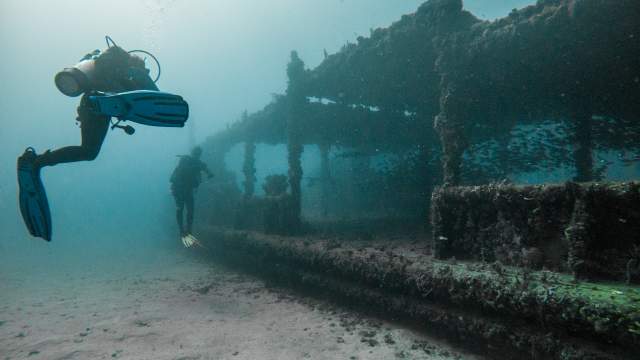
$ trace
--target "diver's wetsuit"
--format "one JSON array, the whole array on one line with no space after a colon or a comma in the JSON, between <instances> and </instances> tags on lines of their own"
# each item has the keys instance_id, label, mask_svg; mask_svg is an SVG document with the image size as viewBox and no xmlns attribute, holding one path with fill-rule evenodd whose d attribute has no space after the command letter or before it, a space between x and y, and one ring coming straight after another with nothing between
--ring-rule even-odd
<instances>
[{"instance_id":1,"label":"diver's wetsuit","mask_svg":"<svg viewBox=\"0 0 640 360\"><path fill-rule=\"evenodd\" d=\"M171 184L171 191L174 197L176 204L176 217L181 236L191 234L193 221L194 209L194 191L199 185L201 181L201 172L207 173L210 177L212 176L206 165L199 158L199 156L188 156L182 156L178 165L173 172L170 180ZM187 222L186 229L183 225L183 211L185 207L187 211L186 218Z\"/></svg>"},{"instance_id":2,"label":"diver's wetsuit","mask_svg":"<svg viewBox=\"0 0 640 360\"><path fill-rule=\"evenodd\" d=\"M92 112L88 104L88 96L91 94L84 94L77 109L78 115L76 119L80 122L81 132L81 146L68 146L52 151L48 151L38 156L35 160L36 167L52 166L61 163L65 163L81 161L90 161L95 159L99 153L109 128L110 117L96 114Z\"/></svg>"}]
</instances>

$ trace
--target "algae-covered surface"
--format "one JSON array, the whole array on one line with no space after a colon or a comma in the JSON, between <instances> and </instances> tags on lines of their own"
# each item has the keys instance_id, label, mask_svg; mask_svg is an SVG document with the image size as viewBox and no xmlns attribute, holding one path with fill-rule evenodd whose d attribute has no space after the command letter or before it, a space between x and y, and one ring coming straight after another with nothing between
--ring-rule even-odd
<instances>
[{"instance_id":1,"label":"algae-covered surface","mask_svg":"<svg viewBox=\"0 0 640 360\"><path fill-rule=\"evenodd\" d=\"M619 313L640 313L640 286L627 284L619 282L610 282L606 281L600 282L577 281L572 275L548 271L530 271L521 268L504 266L497 263L483 264L471 262L462 262L453 265L451 262L429 259L435 268L452 267L454 274L459 277L470 276L474 277L483 275L494 277L498 281L516 286L521 289L536 292L545 291L557 298L570 298L577 299L603 307L614 307Z\"/></svg>"},{"instance_id":2,"label":"algae-covered surface","mask_svg":"<svg viewBox=\"0 0 640 360\"><path fill-rule=\"evenodd\" d=\"M563 341L579 343L585 341L625 352L634 351L639 348L638 330L640 322L640 291L637 287L614 283L577 281L570 275L547 271L532 271L528 269L506 266L498 262L489 263L434 259L427 244L416 238L403 238L385 242L381 239L366 241L344 241L334 238L292 237L269 236L257 233L241 232L227 232L210 245L231 250L260 261L266 266L288 266L291 271L307 272L351 282L384 292L390 298L412 297L427 306L436 306L448 312L474 317L481 316L484 330L476 335L481 338L491 335L493 323L499 324L496 329L503 327L505 321L523 330L521 338L534 345L548 334L553 334L546 351L550 352L561 347ZM513 346L524 347L521 342Z\"/></svg>"},{"instance_id":3,"label":"algae-covered surface","mask_svg":"<svg viewBox=\"0 0 640 360\"><path fill-rule=\"evenodd\" d=\"M422 294L426 292L432 293L434 301L450 302L457 306L469 305L492 311L494 314L533 320L545 327L552 326L559 326L571 333L599 339L608 343L617 343L629 348L638 348L640 331L640 287L617 282L587 282L577 280L571 275L547 271L531 271L525 268L507 267L497 262L491 263L482 263L447 261L436 260L425 256L414 269L422 269L422 273L418 270L413 275L424 278L426 273L429 280L422 285L418 284Z\"/></svg>"},{"instance_id":4,"label":"algae-covered surface","mask_svg":"<svg viewBox=\"0 0 640 360\"><path fill-rule=\"evenodd\" d=\"M558 277L558 291L579 298L584 298L585 300L606 306L614 306L621 312L640 312L640 287L627 285L626 284L605 282L601 283L587 282L581 282L573 283L569 275L559 274Z\"/></svg>"}]
</instances>

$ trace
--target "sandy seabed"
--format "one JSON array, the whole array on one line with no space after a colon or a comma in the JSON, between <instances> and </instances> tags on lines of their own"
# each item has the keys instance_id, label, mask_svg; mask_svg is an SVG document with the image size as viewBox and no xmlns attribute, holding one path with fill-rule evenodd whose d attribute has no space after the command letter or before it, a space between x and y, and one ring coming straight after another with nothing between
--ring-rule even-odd
<instances>
[{"instance_id":1,"label":"sandy seabed","mask_svg":"<svg viewBox=\"0 0 640 360\"><path fill-rule=\"evenodd\" d=\"M3 270L0 274L0 360L27 359L151 359L155 360L268 359L477 359L446 344L395 324L372 318L320 301L300 296L285 289L267 287L263 281L232 271L181 250L144 265L113 263L104 266L78 267L72 270L51 268L47 271Z\"/></svg>"}]
</instances>

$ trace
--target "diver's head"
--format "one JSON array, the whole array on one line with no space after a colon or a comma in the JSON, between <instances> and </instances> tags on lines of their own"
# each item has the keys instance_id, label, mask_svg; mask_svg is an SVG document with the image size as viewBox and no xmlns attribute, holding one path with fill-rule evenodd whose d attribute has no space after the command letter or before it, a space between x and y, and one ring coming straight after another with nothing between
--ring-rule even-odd
<instances>
[{"instance_id":1,"label":"diver's head","mask_svg":"<svg viewBox=\"0 0 640 360\"><path fill-rule=\"evenodd\" d=\"M200 158L200 157L202 153L202 148L200 146L196 146L192 149L191 154L191 156L195 158Z\"/></svg>"}]
</instances>

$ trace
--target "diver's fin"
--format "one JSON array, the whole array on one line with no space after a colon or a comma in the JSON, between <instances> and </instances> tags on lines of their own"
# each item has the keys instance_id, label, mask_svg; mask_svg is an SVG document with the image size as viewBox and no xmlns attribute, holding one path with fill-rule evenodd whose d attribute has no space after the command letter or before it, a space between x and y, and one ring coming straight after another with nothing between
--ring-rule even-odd
<instances>
[{"instance_id":1,"label":"diver's fin","mask_svg":"<svg viewBox=\"0 0 640 360\"><path fill-rule=\"evenodd\" d=\"M90 96L89 100L95 112L105 115L115 117L121 120L127 120L150 126L171 127L183 127L189 116L189 108L187 102L180 96L164 92L147 90L138 90L134 91L126 92L115 94L103 94Z\"/></svg>"},{"instance_id":2,"label":"diver's fin","mask_svg":"<svg viewBox=\"0 0 640 360\"><path fill-rule=\"evenodd\" d=\"M186 235L190 238L190 243L191 241L192 246L198 246L202 248L204 248L204 247L200 241L194 236L191 234Z\"/></svg>"},{"instance_id":3,"label":"diver's fin","mask_svg":"<svg viewBox=\"0 0 640 360\"><path fill-rule=\"evenodd\" d=\"M181 240L184 246L187 248L191 247L193 244L189 235L185 235L181 237Z\"/></svg>"},{"instance_id":4,"label":"diver's fin","mask_svg":"<svg viewBox=\"0 0 640 360\"><path fill-rule=\"evenodd\" d=\"M50 211L47 198L46 193L40 178L40 171L34 166L34 161L37 156L34 149L30 147L17 159L17 175L19 187L19 194L20 210L26 226L33 237L40 237L47 241L51 241L52 228Z\"/></svg>"},{"instance_id":5,"label":"diver's fin","mask_svg":"<svg viewBox=\"0 0 640 360\"><path fill-rule=\"evenodd\" d=\"M197 238L196 238L191 234L187 234L181 237L181 239L184 246L188 248L195 246L198 246L204 248L204 247Z\"/></svg>"}]
</instances>

